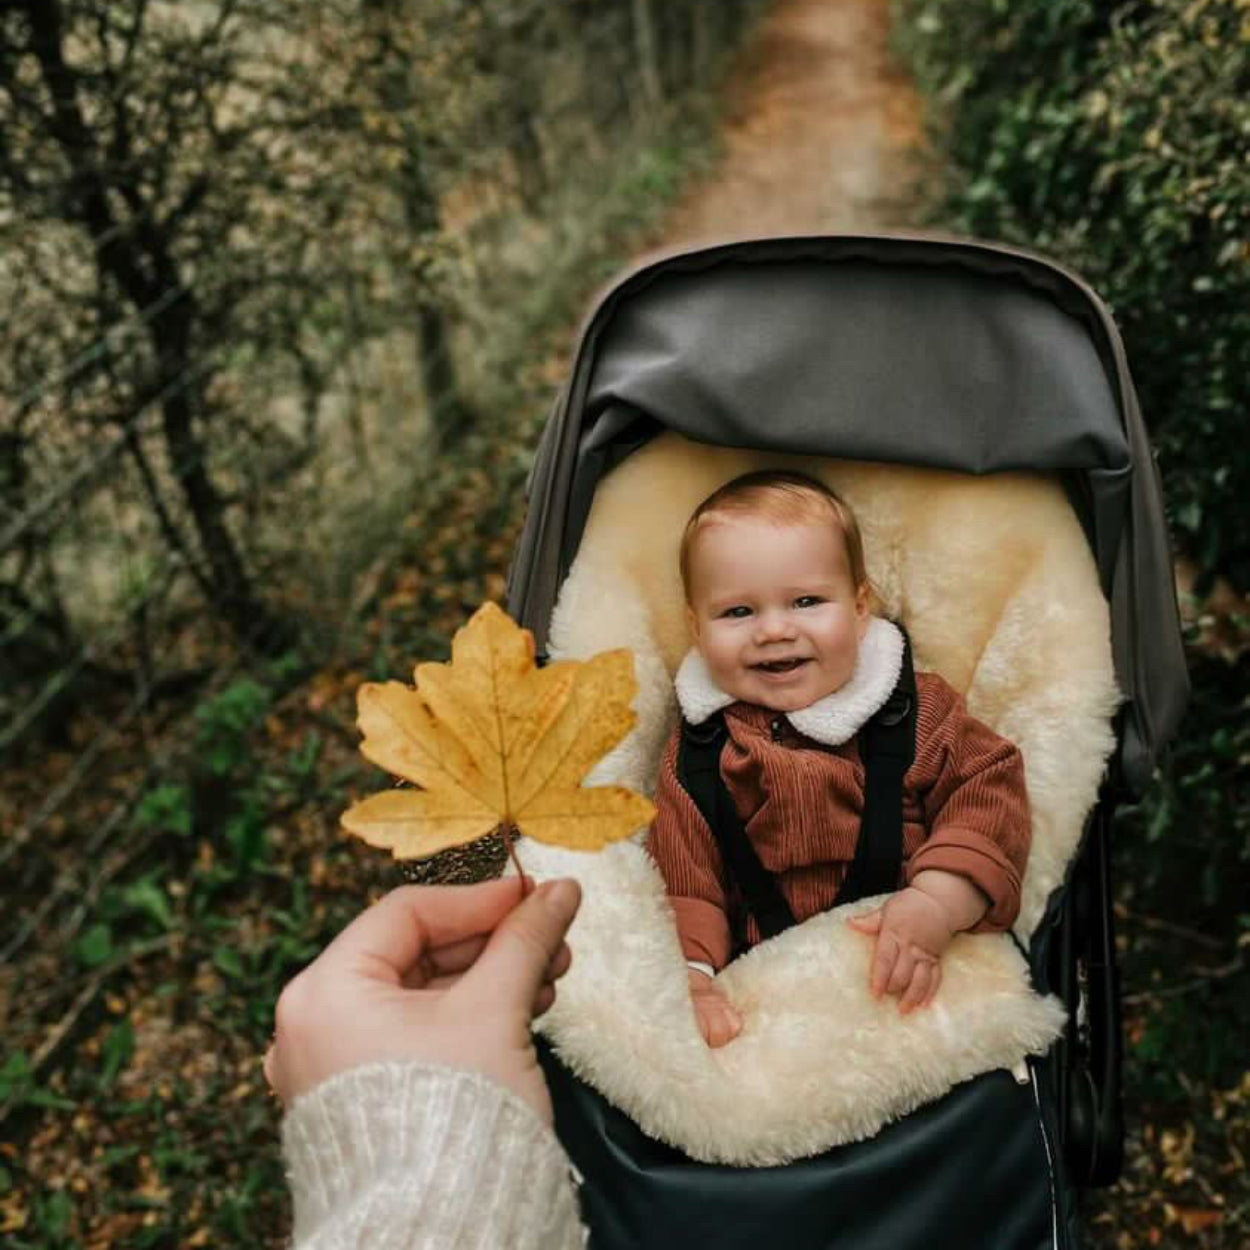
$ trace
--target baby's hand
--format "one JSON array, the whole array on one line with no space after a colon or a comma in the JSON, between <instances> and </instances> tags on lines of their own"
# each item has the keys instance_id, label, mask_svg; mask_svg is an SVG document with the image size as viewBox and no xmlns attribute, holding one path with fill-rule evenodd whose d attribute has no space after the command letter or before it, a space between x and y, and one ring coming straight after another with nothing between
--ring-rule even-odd
<instances>
[{"instance_id":1,"label":"baby's hand","mask_svg":"<svg viewBox=\"0 0 1250 1250\"><path fill-rule=\"evenodd\" d=\"M689 972L689 987L699 1029L707 1045L716 1049L734 1039L741 1031L743 1024L742 1016L729 1000L713 978L692 968Z\"/></svg>"},{"instance_id":2,"label":"baby's hand","mask_svg":"<svg viewBox=\"0 0 1250 1250\"><path fill-rule=\"evenodd\" d=\"M917 888L909 887L896 893L880 908L846 922L859 931L876 937L871 973L871 991L877 999L884 993L899 996L899 1009L904 1014L933 1000L941 981L940 957L955 935L949 912L939 901Z\"/></svg>"}]
</instances>

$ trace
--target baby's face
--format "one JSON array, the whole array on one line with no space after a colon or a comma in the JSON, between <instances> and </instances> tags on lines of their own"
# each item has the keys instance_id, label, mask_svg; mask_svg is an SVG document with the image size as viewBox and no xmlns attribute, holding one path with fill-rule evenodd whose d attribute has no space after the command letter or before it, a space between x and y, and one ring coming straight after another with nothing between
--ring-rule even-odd
<instances>
[{"instance_id":1,"label":"baby's face","mask_svg":"<svg viewBox=\"0 0 1250 1250\"><path fill-rule=\"evenodd\" d=\"M699 650L711 674L721 689L735 698L778 711L794 711L842 687L854 673L859 645L869 622L868 588L854 586L843 538L832 524L779 525L746 516L716 519L697 534L691 553L689 622Z\"/></svg>"}]
</instances>

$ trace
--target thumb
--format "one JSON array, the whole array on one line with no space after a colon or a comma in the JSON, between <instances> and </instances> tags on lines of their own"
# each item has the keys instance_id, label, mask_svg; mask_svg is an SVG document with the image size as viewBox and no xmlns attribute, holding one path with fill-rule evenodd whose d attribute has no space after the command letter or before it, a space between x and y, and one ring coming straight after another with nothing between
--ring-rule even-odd
<instances>
[{"instance_id":1,"label":"thumb","mask_svg":"<svg viewBox=\"0 0 1250 1250\"><path fill-rule=\"evenodd\" d=\"M879 907L860 916L849 918L846 923L851 927L863 933L871 935L880 932L883 915L883 909Z\"/></svg>"},{"instance_id":2,"label":"thumb","mask_svg":"<svg viewBox=\"0 0 1250 1250\"><path fill-rule=\"evenodd\" d=\"M497 1009L501 1007L522 1009L528 1015L548 967L559 950L580 905L581 893L577 881L562 879L544 883L512 910L495 929L485 949L457 987L457 997L475 997Z\"/></svg>"}]
</instances>

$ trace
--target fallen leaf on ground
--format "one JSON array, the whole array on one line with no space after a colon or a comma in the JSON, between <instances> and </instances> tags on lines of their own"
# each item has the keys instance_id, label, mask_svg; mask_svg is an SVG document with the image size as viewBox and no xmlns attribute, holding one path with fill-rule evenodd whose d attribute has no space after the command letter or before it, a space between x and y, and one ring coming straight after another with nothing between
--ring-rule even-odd
<instances>
[{"instance_id":1,"label":"fallen leaf on ground","mask_svg":"<svg viewBox=\"0 0 1250 1250\"><path fill-rule=\"evenodd\" d=\"M1192 1234L1220 1223L1224 1214L1221 1210L1214 1208L1193 1208L1165 1204L1165 1212L1169 1218L1179 1222L1185 1233Z\"/></svg>"}]
</instances>

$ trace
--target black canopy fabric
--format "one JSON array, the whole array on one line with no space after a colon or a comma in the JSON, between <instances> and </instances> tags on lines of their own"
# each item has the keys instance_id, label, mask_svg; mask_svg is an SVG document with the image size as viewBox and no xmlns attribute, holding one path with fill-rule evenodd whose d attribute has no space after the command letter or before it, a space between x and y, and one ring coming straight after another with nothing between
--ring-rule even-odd
<instances>
[{"instance_id":1,"label":"black canopy fabric","mask_svg":"<svg viewBox=\"0 0 1250 1250\"><path fill-rule=\"evenodd\" d=\"M576 552L597 483L605 472L663 428L712 444L921 465L979 473L1025 469L1059 474L1086 531L1112 608L1113 649L1118 680L1127 700L1121 736L1120 773L1131 789L1141 790L1183 711L1188 689L1160 488L1118 333L1100 300L1078 279L1043 259L981 243L907 236L754 239L673 254L641 265L607 290L585 324L567 386L555 405L534 466L529 510L509 586L511 611L543 644L557 592Z\"/></svg>"}]
</instances>

